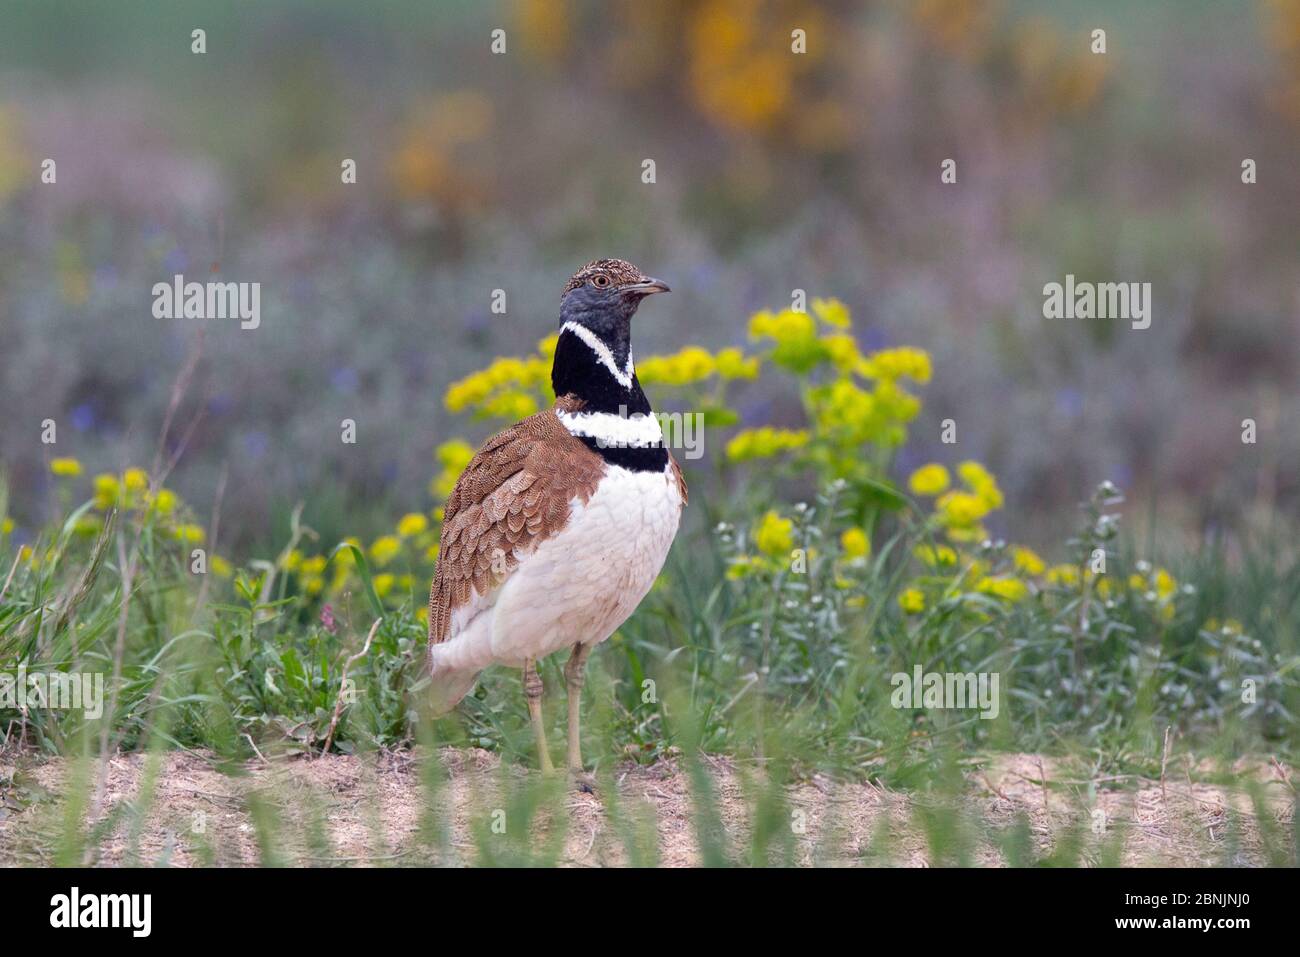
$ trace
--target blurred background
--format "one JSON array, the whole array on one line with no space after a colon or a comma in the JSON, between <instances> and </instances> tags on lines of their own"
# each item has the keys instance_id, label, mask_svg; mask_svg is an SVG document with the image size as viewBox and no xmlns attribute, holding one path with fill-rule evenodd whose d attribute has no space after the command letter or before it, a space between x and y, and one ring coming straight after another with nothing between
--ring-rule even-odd
<instances>
[{"instance_id":1,"label":"blurred background","mask_svg":"<svg viewBox=\"0 0 1300 957\"><path fill-rule=\"evenodd\" d=\"M1300 486L1300 258L1300 0L1043 2L936 0L814 3L791 0L424 2L317 0L229 4L61 2L6 5L0 36L0 445L20 541L52 508L51 456L75 456L92 472L151 462L175 376L203 328L202 355L176 420L196 423L170 485L202 511L227 470L222 537L250 548L282 540L295 502L325 539L428 507L435 445L468 429L442 406L444 388L497 355L525 354L554 327L563 281L587 259L620 255L673 285L637 320L637 354L743 343L751 312L788 305L793 288L845 301L863 349L914 344L933 353L935 374L897 472L934 460L981 459L1000 476L1008 506L989 523L997 533L1036 545L1076 523L1073 506L1104 478L1123 486L1141 527L1190 540L1254 516L1294 515ZM155 320L150 288L174 276L262 283L262 327L244 332L235 321ZM1042 287L1072 272L1079 280L1152 282L1152 327L1134 332L1125 321L1044 320ZM798 400L757 383L739 406L751 423L799 424ZM940 445L940 421L957 421L957 449ZM1258 445L1241 444L1241 419L1258 421ZM57 446L39 442L45 418L59 422ZM40 183L42 159L57 160L57 184ZM357 421L357 445L339 441L342 419ZM806 30L807 54L791 55L791 30ZM1256 160L1259 184L1242 184L1242 159ZM957 160L957 185L940 184L944 159ZM1107 54L1089 52L1095 28L1106 30ZM490 52L492 30L506 30L506 54ZM356 160L356 184L340 182L342 160ZM191 53L191 31L206 31L206 54ZM507 315L490 311L495 288L507 293ZM656 161L656 183L642 183L642 160Z\"/></svg>"}]
</instances>

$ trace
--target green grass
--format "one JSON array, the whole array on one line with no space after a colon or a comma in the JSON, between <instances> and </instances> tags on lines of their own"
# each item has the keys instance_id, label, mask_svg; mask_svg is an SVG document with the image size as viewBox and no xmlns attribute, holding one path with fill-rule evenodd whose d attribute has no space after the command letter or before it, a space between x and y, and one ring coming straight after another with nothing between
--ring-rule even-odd
<instances>
[{"instance_id":1,"label":"green grass","mask_svg":"<svg viewBox=\"0 0 1300 957\"><path fill-rule=\"evenodd\" d=\"M1182 589L1171 613L1126 589L1103 601L1092 585L1043 591L1015 603L950 587L920 615L904 615L896 598L912 567L908 555L930 532L901 512L864 562L845 564L834 530L842 525L838 486L796 509L796 538L809 551L806 571L781 566L733 580L724 572L748 545L745 531L726 526L686 531L662 580L637 613L594 657L585 702L584 742L626 861L652 865L659 855L643 810L620 803L613 772L627 758L643 764L672 756L688 779L701 861L710 864L786 864L797 855L787 788L820 773L842 781L870 780L917 796L911 817L936 863L971 864L982 841L1014 863L1055 865L1118 860L1117 846L1064 831L1046 856L1027 840L1023 822L992 829L974 815L973 761L1000 752L1034 752L1066 758L1090 779L1161 778L1167 728L1179 733L1179 751L1197 755L1197 777L1248 788L1271 864L1296 863L1294 824L1276 823L1236 762L1253 755L1295 763L1300 559L1280 541L1251 546L1234 562L1217 549L1169 564ZM4 575L13 570L0 606L0 670L103 672L109 701L97 722L76 711L0 709L5 752L67 756L70 780L56 819L35 827L58 864L95 859L95 848L122 825L134 850L155 795L159 755L169 748L201 752L230 772L268 755L319 753L344 694L331 751L364 754L418 747L430 815L419 827L422 860L448 860L450 826L435 813L448 780L436 748L469 745L500 752L506 768L536 765L517 673L495 668L453 716L430 723L419 708L423 633L414 596L380 601L364 553L344 545L356 569L355 585L337 604L333 631L321 620L319 606L286 583L241 573L231 585L192 576L174 540L140 512L111 517L93 538L76 532L83 506L37 544L35 565L0 547ZM474 860L484 864L552 864L564 842L563 786L503 772L496 805L515 826L498 839L489 813L473 822ZM995 721L956 712L891 707L889 676L921 664L927 671L998 672L1003 704ZM328 857L320 812L301 821L272 795L254 792L245 799L262 863ZM97 804L98 756L120 749L150 753L144 788L104 816ZM1086 555L1104 535L1115 582L1140 567L1107 515L1104 495L1086 506L1073 550ZM728 754L738 764L748 827L739 842L724 824L703 755ZM542 664L554 748L562 742L563 684L559 656ZM18 807L50 804L19 776L5 787ZM863 857L871 863L889 860L891 835L882 831ZM1084 821L1095 786L1062 794ZM835 855L833 824L813 857ZM1255 682L1255 703L1241 702L1242 680ZM360 653L374 619L381 618L368 651ZM981 553L996 564L999 545L991 542ZM1241 622L1228 629L1207 627L1213 620Z\"/></svg>"}]
</instances>

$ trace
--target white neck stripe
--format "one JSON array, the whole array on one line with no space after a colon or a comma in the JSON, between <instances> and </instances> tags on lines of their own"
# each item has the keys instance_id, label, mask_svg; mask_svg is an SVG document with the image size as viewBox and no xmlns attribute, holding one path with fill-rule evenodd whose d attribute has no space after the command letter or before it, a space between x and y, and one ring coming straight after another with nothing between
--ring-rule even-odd
<instances>
[{"instance_id":1,"label":"white neck stripe","mask_svg":"<svg viewBox=\"0 0 1300 957\"><path fill-rule=\"evenodd\" d=\"M663 434L658 418L653 414L633 414L629 416L603 412L583 412L575 413L560 411L557 416L570 433L578 437L587 437L595 439L600 447L651 447L663 442Z\"/></svg>"},{"instance_id":2,"label":"white neck stripe","mask_svg":"<svg viewBox=\"0 0 1300 957\"><path fill-rule=\"evenodd\" d=\"M625 389L631 389L634 370L632 353L629 349L625 371L620 371L617 367L613 354L607 345L588 328L570 319L561 326L561 333L568 331L573 333L591 349L599 361Z\"/></svg>"}]
</instances>

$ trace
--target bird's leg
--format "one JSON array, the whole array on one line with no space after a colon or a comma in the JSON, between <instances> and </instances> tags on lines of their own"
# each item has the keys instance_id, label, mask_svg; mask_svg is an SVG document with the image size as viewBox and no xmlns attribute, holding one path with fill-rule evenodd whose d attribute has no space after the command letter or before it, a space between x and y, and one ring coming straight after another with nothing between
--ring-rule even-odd
<instances>
[{"instance_id":1,"label":"bird's leg","mask_svg":"<svg viewBox=\"0 0 1300 957\"><path fill-rule=\"evenodd\" d=\"M567 762L570 772L581 773L583 769L580 735L580 711L581 695L585 677L585 666L591 645L576 644L564 668L568 695L568 739Z\"/></svg>"},{"instance_id":2,"label":"bird's leg","mask_svg":"<svg viewBox=\"0 0 1300 957\"><path fill-rule=\"evenodd\" d=\"M535 732L540 768L544 775L553 773L554 769L550 759L542 715L541 700L543 692L543 683L537 671L535 659L525 659L523 669L523 686L530 718Z\"/></svg>"}]
</instances>

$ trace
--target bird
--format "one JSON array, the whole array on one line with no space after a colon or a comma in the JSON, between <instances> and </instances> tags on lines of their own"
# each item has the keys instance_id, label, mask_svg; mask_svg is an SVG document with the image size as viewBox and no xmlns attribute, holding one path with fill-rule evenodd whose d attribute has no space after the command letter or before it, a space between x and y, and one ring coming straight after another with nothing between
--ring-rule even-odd
<instances>
[{"instance_id":1,"label":"bird","mask_svg":"<svg viewBox=\"0 0 1300 957\"><path fill-rule=\"evenodd\" d=\"M687 499L687 484L638 380L631 345L631 321L646 297L670 291L668 285L621 259L605 258L585 264L567 281L560 299L559 326L551 373L554 404L486 440L465 468L446 502L429 603L427 664L430 704L435 715L448 712L473 689L480 673L493 664L522 668L522 686L542 774L553 774L542 716L543 684L537 668L539 659L570 648L563 672L568 695L567 769L581 777L580 703L588 655L631 616L658 577L674 540Z\"/></svg>"}]
</instances>

